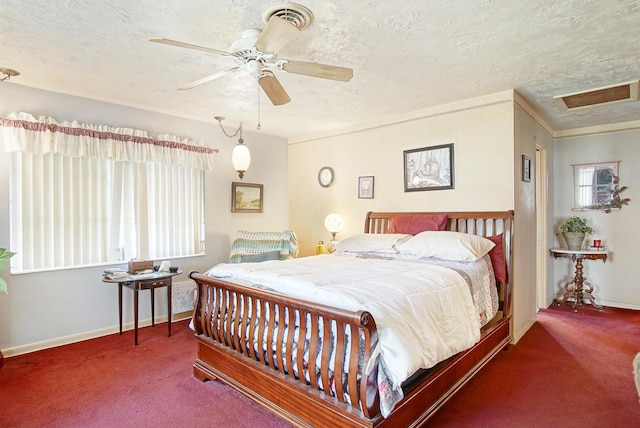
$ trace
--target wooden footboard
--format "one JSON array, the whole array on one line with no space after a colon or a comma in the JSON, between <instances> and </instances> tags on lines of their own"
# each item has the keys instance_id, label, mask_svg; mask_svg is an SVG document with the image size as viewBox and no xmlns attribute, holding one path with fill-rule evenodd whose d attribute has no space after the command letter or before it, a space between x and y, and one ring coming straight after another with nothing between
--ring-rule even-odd
<instances>
[{"instance_id":1,"label":"wooden footboard","mask_svg":"<svg viewBox=\"0 0 640 428\"><path fill-rule=\"evenodd\" d=\"M371 357L370 352L377 339L376 323L370 313L363 311L353 312L288 297L264 290L235 284L193 272L189 275L197 284L198 296L193 318L197 339L197 359L194 365L194 375L201 380L219 379L252 399L294 426L333 427L404 427L425 425L430 416L511 340L511 283L499 284L500 309L496 317L483 328L480 341L471 348L452 357L431 369L419 372L403 385L404 397L387 418L381 417L378 392L374 387L367 392L366 366ZM447 229L484 236L502 235L509 283L512 277L512 211L449 213ZM368 213L364 231L371 233L386 233L390 218L401 213ZM335 358L330 358L332 347L336 349ZM287 328L296 325L299 329Z\"/></svg>"},{"instance_id":2,"label":"wooden footboard","mask_svg":"<svg viewBox=\"0 0 640 428\"><path fill-rule=\"evenodd\" d=\"M198 341L198 356L194 368L195 376L202 380L218 378L244 393L294 425L304 425L319 418L329 426L344 425L346 419L359 426L366 419L371 424L380 414L377 390L367 391L365 369L370 357L370 350L377 339L376 325L372 315L363 311L354 312L317 304L227 282L192 272L190 276L198 285L198 297L193 319ZM336 358L330 359L332 348ZM341 382L339 374L346 372ZM299 328L287 328L295 325Z\"/></svg>"}]
</instances>

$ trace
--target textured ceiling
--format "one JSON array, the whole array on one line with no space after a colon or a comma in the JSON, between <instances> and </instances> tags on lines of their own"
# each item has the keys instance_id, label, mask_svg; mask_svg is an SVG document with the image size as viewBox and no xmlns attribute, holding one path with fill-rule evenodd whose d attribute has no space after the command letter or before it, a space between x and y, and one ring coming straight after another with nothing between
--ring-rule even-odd
<instances>
[{"instance_id":1,"label":"textured ceiling","mask_svg":"<svg viewBox=\"0 0 640 428\"><path fill-rule=\"evenodd\" d=\"M149 42L149 38L162 37L226 51L246 28L264 28L262 12L269 6L280 2L252 0L109 0L1 0L0 5L0 66L16 69L22 74L11 79L12 83L86 97L209 122L218 114L254 130L258 120L258 99L263 133L297 139L320 132L371 122L404 113L515 88L556 131L640 119L640 101L564 113L553 100L554 96L640 79L640 2L633 0L562 0L558 1L468 0L298 0L315 14L313 23L279 53L279 58L311 61L353 68L355 77L347 83L278 72L277 76L293 101L274 108L249 74L234 73L185 92L175 89L235 64L228 57Z\"/></svg>"}]
</instances>

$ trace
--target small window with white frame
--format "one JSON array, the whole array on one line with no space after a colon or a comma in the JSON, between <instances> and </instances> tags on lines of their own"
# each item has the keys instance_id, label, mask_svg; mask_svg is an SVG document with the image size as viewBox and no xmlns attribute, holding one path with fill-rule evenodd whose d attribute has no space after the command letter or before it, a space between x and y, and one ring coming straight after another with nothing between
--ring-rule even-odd
<instances>
[{"instance_id":1,"label":"small window with white frame","mask_svg":"<svg viewBox=\"0 0 640 428\"><path fill-rule=\"evenodd\" d=\"M574 206L573 210L582 210L597 209L611 200L618 175L618 170L620 161L583 164L577 164L573 165L574 175Z\"/></svg>"}]
</instances>

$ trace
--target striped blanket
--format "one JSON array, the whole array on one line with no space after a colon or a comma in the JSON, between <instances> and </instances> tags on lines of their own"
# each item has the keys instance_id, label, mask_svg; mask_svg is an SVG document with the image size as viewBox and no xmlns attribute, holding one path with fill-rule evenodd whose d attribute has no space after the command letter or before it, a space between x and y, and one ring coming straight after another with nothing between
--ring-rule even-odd
<instances>
[{"instance_id":1,"label":"striped blanket","mask_svg":"<svg viewBox=\"0 0 640 428\"><path fill-rule=\"evenodd\" d=\"M238 229L230 251L229 263L240 263L260 254L273 253L276 259L283 260L297 256L298 252L297 238L293 230L285 230L281 232L254 232Z\"/></svg>"}]
</instances>

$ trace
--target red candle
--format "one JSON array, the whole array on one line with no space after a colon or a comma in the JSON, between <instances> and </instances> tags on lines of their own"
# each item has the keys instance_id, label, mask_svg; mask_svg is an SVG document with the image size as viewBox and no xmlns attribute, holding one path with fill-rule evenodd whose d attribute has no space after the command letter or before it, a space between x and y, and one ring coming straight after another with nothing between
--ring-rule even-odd
<instances>
[{"instance_id":1,"label":"red candle","mask_svg":"<svg viewBox=\"0 0 640 428\"><path fill-rule=\"evenodd\" d=\"M593 246L597 248L601 247L601 240L594 240L593 242Z\"/></svg>"}]
</instances>

